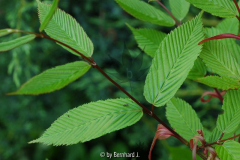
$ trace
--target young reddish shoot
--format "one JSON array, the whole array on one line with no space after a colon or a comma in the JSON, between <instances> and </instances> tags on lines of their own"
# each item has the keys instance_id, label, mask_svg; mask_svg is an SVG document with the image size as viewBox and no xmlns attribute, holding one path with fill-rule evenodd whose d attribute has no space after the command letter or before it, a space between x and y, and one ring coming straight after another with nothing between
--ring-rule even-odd
<instances>
[{"instance_id":1,"label":"young reddish shoot","mask_svg":"<svg viewBox=\"0 0 240 160\"><path fill-rule=\"evenodd\" d=\"M230 33L226 33L218 35L205 39L198 43L199 45L207 41L221 39L229 38L238 39L240 40L240 36L235 35Z\"/></svg>"},{"instance_id":2,"label":"young reddish shoot","mask_svg":"<svg viewBox=\"0 0 240 160\"><path fill-rule=\"evenodd\" d=\"M218 98L222 103L223 101L223 97L222 97L225 93L225 91L221 92L219 92L219 91L215 89L215 91L214 92L208 91L204 92L201 97L201 102L205 103L210 101L211 99L215 97L216 98ZM207 95L210 95L210 97L206 100L203 98Z\"/></svg>"},{"instance_id":3,"label":"young reddish shoot","mask_svg":"<svg viewBox=\"0 0 240 160\"><path fill-rule=\"evenodd\" d=\"M174 20L176 24L175 23L176 27L177 27L181 25L171 12L159 1L157 0L155 1L160 4L167 12L173 19Z\"/></svg>"},{"instance_id":4,"label":"young reddish shoot","mask_svg":"<svg viewBox=\"0 0 240 160\"><path fill-rule=\"evenodd\" d=\"M176 136L165 127L161 124L159 124L157 128L157 130L155 134L155 136L152 143L149 153L149 160L151 160L151 154L157 140L157 139L161 140L166 139L172 136Z\"/></svg>"}]
</instances>

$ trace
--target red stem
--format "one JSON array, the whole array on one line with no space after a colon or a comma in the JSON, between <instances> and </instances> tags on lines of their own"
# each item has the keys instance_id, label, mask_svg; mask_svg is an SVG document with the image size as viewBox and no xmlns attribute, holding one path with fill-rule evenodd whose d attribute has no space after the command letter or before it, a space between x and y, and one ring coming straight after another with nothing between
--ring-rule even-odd
<instances>
[{"instance_id":1,"label":"red stem","mask_svg":"<svg viewBox=\"0 0 240 160\"><path fill-rule=\"evenodd\" d=\"M240 17L236 15L236 17L240 22Z\"/></svg>"},{"instance_id":2,"label":"red stem","mask_svg":"<svg viewBox=\"0 0 240 160\"><path fill-rule=\"evenodd\" d=\"M236 15L236 16L240 22L239 14L240 16L240 9L236 0L233 0L238 11L239 15Z\"/></svg>"},{"instance_id":3,"label":"red stem","mask_svg":"<svg viewBox=\"0 0 240 160\"><path fill-rule=\"evenodd\" d=\"M235 136L233 136L233 137L222 140L219 141L219 140L215 142L211 143L208 144L203 147L205 147L210 146L224 142L228 140L234 139L235 138L240 137L240 134L239 134Z\"/></svg>"},{"instance_id":4,"label":"red stem","mask_svg":"<svg viewBox=\"0 0 240 160\"><path fill-rule=\"evenodd\" d=\"M224 134L223 132L218 140L219 141L223 138Z\"/></svg>"},{"instance_id":5,"label":"red stem","mask_svg":"<svg viewBox=\"0 0 240 160\"><path fill-rule=\"evenodd\" d=\"M218 97L223 104L223 98L220 92L217 88L214 88L215 92L217 93Z\"/></svg>"},{"instance_id":6,"label":"red stem","mask_svg":"<svg viewBox=\"0 0 240 160\"><path fill-rule=\"evenodd\" d=\"M157 1L168 13L174 20L176 24L176 27L180 26L180 24L171 12L159 1Z\"/></svg>"},{"instance_id":7,"label":"red stem","mask_svg":"<svg viewBox=\"0 0 240 160\"><path fill-rule=\"evenodd\" d=\"M176 136L176 138L180 140L180 141L186 145L188 145L188 141L187 141L183 138L171 128L160 119L152 112L147 108L144 106L131 95L116 82L111 78L96 64L96 65L92 66L95 68L111 82L117 87L130 98L142 108L145 113L149 115L155 119L161 124L165 127Z\"/></svg>"}]
</instances>

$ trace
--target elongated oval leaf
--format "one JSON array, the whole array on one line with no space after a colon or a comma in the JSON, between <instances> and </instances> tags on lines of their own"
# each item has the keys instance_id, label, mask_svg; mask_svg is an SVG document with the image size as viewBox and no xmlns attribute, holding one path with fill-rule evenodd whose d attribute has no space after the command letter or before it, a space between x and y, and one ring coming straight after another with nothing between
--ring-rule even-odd
<instances>
[{"instance_id":1,"label":"elongated oval leaf","mask_svg":"<svg viewBox=\"0 0 240 160\"><path fill-rule=\"evenodd\" d=\"M159 10L145 2L138 0L116 0L117 3L127 12L136 18L141 19L139 20L145 21L163 26L174 26L175 23L173 19L165 13L160 10Z\"/></svg>"},{"instance_id":2,"label":"elongated oval leaf","mask_svg":"<svg viewBox=\"0 0 240 160\"><path fill-rule=\"evenodd\" d=\"M222 109L224 109L224 113L218 117L217 124L218 129L223 132L226 133L230 133L235 131L239 125L240 123L240 91L236 90L230 90L232 91L228 91L224 98Z\"/></svg>"},{"instance_id":3,"label":"elongated oval leaf","mask_svg":"<svg viewBox=\"0 0 240 160\"><path fill-rule=\"evenodd\" d=\"M190 7L190 3L185 0L169 0L170 5L172 13L178 20L182 21L187 14L188 12Z\"/></svg>"},{"instance_id":4,"label":"elongated oval leaf","mask_svg":"<svg viewBox=\"0 0 240 160\"><path fill-rule=\"evenodd\" d=\"M166 114L167 118L172 127L178 133L184 138L189 141L192 138L196 135L198 135L197 129L198 131L199 129L203 130L203 127L196 113L189 104L182 100L177 98L173 98L167 103Z\"/></svg>"},{"instance_id":5,"label":"elongated oval leaf","mask_svg":"<svg viewBox=\"0 0 240 160\"><path fill-rule=\"evenodd\" d=\"M196 79L196 81L202 83L211 87L220 89L224 90L235 89L240 89L240 83L238 79L236 79L229 77L210 76L206 76L208 77L204 77Z\"/></svg>"},{"instance_id":6,"label":"elongated oval leaf","mask_svg":"<svg viewBox=\"0 0 240 160\"><path fill-rule=\"evenodd\" d=\"M1 29L0 32L0 37L7 35L11 33L13 33L17 30L6 28L8 29Z\"/></svg>"},{"instance_id":7,"label":"elongated oval leaf","mask_svg":"<svg viewBox=\"0 0 240 160\"><path fill-rule=\"evenodd\" d=\"M136 29L128 25L128 26L131 30L132 31L137 42L139 47L143 50L145 50L143 51L149 55L149 56L154 57L157 50L159 46L162 41L166 36L167 34L156 30L150 29Z\"/></svg>"},{"instance_id":8,"label":"elongated oval leaf","mask_svg":"<svg viewBox=\"0 0 240 160\"><path fill-rule=\"evenodd\" d=\"M201 52L200 57L203 59L204 63L216 73L222 76L226 76L238 79L240 79L240 66L227 47L220 42L218 41L209 41L204 43L203 51Z\"/></svg>"},{"instance_id":9,"label":"elongated oval leaf","mask_svg":"<svg viewBox=\"0 0 240 160\"><path fill-rule=\"evenodd\" d=\"M8 51L15 48L27 43L31 41L37 37L34 35L25 35L27 36L23 36L19 38L6 42L4 42L0 43L0 52L3 52Z\"/></svg>"},{"instance_id":10,"label":"elongated oval leaf","mask_svg":"<svg viewBox=\"0 0 240 160\"><path fill-rule=\"evenodd\" d=\"M40 30L41 33L44 29L45 29L49 22L52 18L58 6L59 0L53 0L53 2L51 6L51 8L45 18L42 22L42 23L39 30Z\"/></svg>"},{"instance_id":11,"label":"elongated oval leaf","mask_svg":"<svg viewBox=\"0 0 240 160\"><path fill-rule=\"evenodd\" d=\"M201 51L202 46L197 43L203 39L203 38L201 17L202 13L194 19L188 22L177 28L173 31L164 39L156 53L151 66L150 71L147 76L144 88L144 95L148 102L158 107L163 105L171 99L187 77L189 72L193 66L196 59Z\"/></svg>"},{"instance_id":12,"label":"elongated oval leaf","mask_svg":"<svg viewBox=\"0 0 240 160\"><path fill-rule=\"evenodd\" d=\"M226 141L223 145L219 145L215 147L218 157L222 160L239 160L240 158L240 144L237 142L230 140L228 141Z\"/></svg>"},{"instance_id":13,"label":"elongated oval leaf","mask_svg":"<svg viewBox=\"0 0 240 160\"><path fill-rule=\"evenodd\" d=\"M88 104L85 104L69 111L63 115L54 122L49 129L47 129L41 137L29 143L42 143L50 145L68 145L75 144L79 142L85 142L99 137L106 134L129 126L134 124L139 121L143 114L142 109L135 103L129 99L108 99L110 100L102 101L92 102Z\"/></svg>"},{"instance_id":14,"label":"elongated oval leaf","mask_svg":"<svg viewBox=\"0 0 240 160\"><path fill-rule=\"evenodd\" d=\"M34 77L21 86L20 89L15 92L11 93L8 94L11 95L21 95L26 94L35 95L47 93L52 92L56 90L58 90L64 87L70 83L74 81L83 75L89 70L91 66L88 63L80 61L75 61L77 62L70 63L63 65L55 67L56 68L49 69L38 75Z\"/></svg>"},{"instance_id":15,"label":"elongated oval leaf","mask_svg":"<svg viewBox=\"0 0 240 160\"><path fill-rule=\"evenodd\" d=\"M45 29L46 33L51 37L64 43L75 49L80 52L84 55L90 58L93 53L93 45L91 41L83 29L75 19L71 16L63 11L59 9L57 9L55 13ZM39 16L41 22L43 21L49 12L52 6L41 2L38 0L38 4Z\"/></svg>"},{"instance_id":16,"label":"elongated oval leaf","mask_svg":"<svg viewBox=\"0 0 240 160\"><path fill-rule=\"evenodd\" d=\"M235 16L239 14L238 13L233 1L231 0L186 0L190 3L199 8L216 16L228 18L236 17Z\"/></svg>"},{"instance_id":17,"label":"elongated oval leaf","mask_svg":"<svg viewBox=\"0 0 240 160\"><path fill-rule=\"evenodd\" d=\"M194 65L192 69L189 73L187 78L194 80L198 79L196 78L204 77L206 75L207 71L207 69L205 65L200 58L196 58L198 59L194 62Z\"/></svg>"}]
</instances>

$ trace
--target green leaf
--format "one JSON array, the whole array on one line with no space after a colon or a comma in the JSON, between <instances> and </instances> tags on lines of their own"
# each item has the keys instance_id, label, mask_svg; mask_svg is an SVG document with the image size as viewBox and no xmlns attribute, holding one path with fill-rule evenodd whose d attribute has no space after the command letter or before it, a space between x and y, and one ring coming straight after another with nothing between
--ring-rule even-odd
<instances>
[{"instance_id":1,"label":"green leaf","mask_svg":"<svg viewBox=\"0 0 240 160\"><path fill-rule=\"evenodd\" d=\"M236 79L229 77L210 76L205 77L196 79L196 81L202 83L211 87L220 89L224 90L235 89L240 89L240 83L238 79Z\"/></svg>"},{"instance_id":2,"label":"green leaf","mask_svg":"<svg viewBox=\"0 0 240 160\"><path fill-rule=\"evenodd\" d=\"M184 138L188 141L196 135L198 135L197 129L198 130L200 129L203 130L203 127L196 113L188 103L180 99L176 98L172 98L167 104L166 113L167 118L172 127L178 133Z\"/></svg>"},{"instance_id":3,"label":"green leaf","mask_svg":"<svg viewBox=\"0 0 240 160\"><path fill-rule=\"evenodd\" d=\"M185 0L169 0L170 5L172 13L178 20L182 21L187 14L188 12L190 7L190 3Z\"/></svg>"},{"instance_id":4,"label":"green leaf","mask_svg":"<svg viewBox=\"0 0 240 160\"><path fill-rule=\"evenodd\" d=\"M104 135L111 132L130 126L134 124L139 121L143 114L142 109L135 103L129 99L108 99L110 100L102 101L92 102L88 104L85 104L69 111L63 115L54 122L49 129L47 129L41 137L29 143L42 143L50 145L68 145L75 144L79 142L86 142Z\"/></svg>"},{"instance_id":5,"label":"green leaf","mask_svg":"<svg viewBox=\"0 0 240 160\"><path fill-rule=\"evenodd\" d=\"M218 41L207 41L209 42L205 42L204 45L203 50L200 55L200 58L202 58L204 63L216 73L222 76L226 76L238 79L240 79L240 66L232 55L228 48L220 42Z\"/></svg>"},{"instance_id":6,"label":"green leaf","mask_svg":"<svg viewBox=\"0 0 240 160\"><path fill-rule=\"evenodd\" d=\"M239 29L239 22L237 18L235 17L233 18L226 19L219 23L217 27L221 32L220 34L227 33L231 33L237 35L238 35ZM232 54L236 59L239 64L240 64L240 46L237 44L235 39L223 39L222 41L228 48L231 52ZM213 36L215 36L214 34Z\"/></svg>"},{"instance_id":7,"label":"green leaf","mask_svg":"<svg viewBox=\"0 0 240 160\"><path fill-rule=\"evenodd\" d=\"M239 125L240 123L240 91L236 90L232 90L228 91L224 98L223 104L222 108L224 111L223 115L219 115L217 122L217 126L220 131L226 133L230 133L235 131Z\"/></svg>"},{"instance_id":8,"label":"green leaf","mask_svg":"<svg viewBox=\"0 0 240 160\"><path fill-rule=\"evenodd\" d=\"M240 145L239 143L232 140L228 140L230 141L226 141L223 145L219 145L215 147L218 157L222 160L239 160L240 158Z\"/></svg>"},{"instance_id":9,"label":"green leaf","mask_svg":"<svg viewBox=\"0 0 240 160\"><path fill-rule=\"evenodd\" d=\"M187 78L194 80L198 78L203 77L206 75L207 71L207 69L205 65L200 58L196 58L198 59L194 62L194 65L192 69L189 73Z\"/></svg>"},{"instance_id":10,"label":"green leaf","mask_svg":"<svg viewBox=\"0 0 240 160\"><path fill-rule=\"evenodd\" d=\"M0 37L10 34L10 33L14 33L16 30L15 29L11 29L7 28L8 29L1 29L0 32Z\"/></svg>"},{"instance_id":11,"label":"green leaf","mask_svg":"<svg viewBox=\"0 0 240 160\"><path fill-rule=\"evenodd\" d=\"M206 140L208 143L217 142L215 141L219 140L220 136L221 138L222 133L217 127L216 128L215 127L213 131L212 131L210 136L209 137L208 136Z\"/></svg>"},{"instance_id":12,"label":"green leaf","mask_svg":"<svg viewBox=\"0 0 240 160\"><path fill-rule=\"evenodd\" d=\"M149 56L154 57L155 54L159 46L162 41L166 36L167 34L162 32L156 31L158 30L148 29L136 29L127 24L127 25L131 30L132 31L137 42L139 47L140 48L146 52Z\"/></svg>"},{"instance_id":13,"label":"green leaf","mask_svg":"<svg viewBox=\"0 0 240 160\"><path fill-rule=\"evenodd\" d=\"M145 2L138 0L116 0L117 3L127 12L136 18L141 19L139 20L145 21L163 26L174 26L175 22L170 16L160 10L159 10Z\"/></svg>"},{"instance_id":14,"label":"green leaf","mask_svg":"<svg viewBox=\"0 0 240 160\"><path fill-rule=\"evenodd\" d=\"M231 33L237 35L238 35L239 27L238 29L239 24L239 20L238 22L237 18L229 18L224 20L217 25L217 28L209 28L205 30L205 32L207 36L207 38L215 36L221 34L227 33ZM236 59L239 64L240 64L240 46L237 44L235 39L220 39L222 40L217 40L221 42L222 42L223 46L224 44Z\"/></svg>"},{"instance_id":15,"label":"green leaf","mask_svg":"<svg viewBox=\"0 0 240 160\"><path fill-rule=\"evenodd\" d=\"M27 36L23 36L19 38L6 42L4 42L0 43L0 52L3 52L8 51L15 48L27 43L31 41L37 37L34 35L25 35Z\"/></svg>"},{"instance_id":16,"label":"green leaf","mask_svg":"<svg viewBox=\"0 0 240 160\"><path fill-rule=\"evenodd\" d=\"M202 13L194 19L188 22L177 28L168 35L163 41L160 45L153 60L152 65L148 74L146 80L144 88L144 95L148 102L158 107L162 106L172 98L176 92L180 87L187 77L188 73L192 68L196 59L201 51L202 46L198 44L203 38L201 17Z\"/></svg>"},{"instance_id":17,"label":"green leaf","mask_svg":"<svg viewBox=\"0 0 240 160\"><path fill-rule=\"evenodd\" d=\"M88 57L91 57L94 48L92 42L77 21L71 16L63 11L59 9L57 9L55 13L45 29L46 33L51 37L64 43L68 45L76 50L80 52L84 55ZM41 22L43 21L49 12L52 6L41 2L38 0L38 4L39 16Z\"/></svg>"},{"instance_id":18,"label":"green leaf","mask_svg":"<svg viewBox=\"0 0 240 160\"><path fill-rule=\"evenodd\" d=\"M216 126L213 131L211 133L207 138L205 136L207 143L211 143L215 142L219 140L222 134L222 133ZM232 135L235 133L231 132L233 133L224 133L224 134L222 138L222 139L226 139L232 137ZM206 131L205 129L204 131Z\"/></svg>"},{"instance_id":19,"label":"green leaf","mask_svg":"<svg viewBox=\"0 0 240 160\"><path fill-rule=\"evenodd\" d=\"M170 152L170 154L171 160L191 160L192 158L192 153L190 149L186 147L168 147L168 149ZM198 155L197 156L197 160L202 160Z\"/></svg>"},{"instance_id":20,"label":"green leaf","mask_svg":"<svg viewBox=\"0 0 240 160\"><path fill-rule=\"evenodd\" d=\"M42 23L39 30L41 32L44 30L52 18L58 6L59 0L53 0L53 2L51 6L51 8L46 16L42 22Z\"/></svg>"},{"instance_id":21,"label":"green leaf","mask_svg":"<svg viewBox=\"0 0 240 160\"><path fill-rule=\"evenodd\" d=\"M237 35L239 30L239 22L237 18L235 17L233 18L228 18L223 20L218 24L216 28L222 31L222 33L231 33Z\"/></svg>"},{"instance_id":22,"label":"green leaf","mask_svg":"<svg viewBox=\"0 0 240 160\"><path fill-rule=\"evenodd\" d=\"M192 4L196 7L204 10L205 11L210 13L216 16L228 18L232 18L239 14L238 13L233 1L231 0L187 0L188 2Z\"/></svg>"},{"instance_id":23,"label":"green leaf","mask_svg":"<svg viewBox=\"0 0 240 160\"><path fill-rule=\"evenodd\" d=\"M91 66L88 63L80 61L75 61L77 62L70 63L63 65L55 67L56 68L49 69L38 75L34 77L21 86L20 89L15 92L11 93L8 94L13 95L21 95L26 94L35 95L47 93L52 92L56 90L58 90L64 87L70 83L74 81L83 75L89 70Z\"/></svg>"}]
</instances>

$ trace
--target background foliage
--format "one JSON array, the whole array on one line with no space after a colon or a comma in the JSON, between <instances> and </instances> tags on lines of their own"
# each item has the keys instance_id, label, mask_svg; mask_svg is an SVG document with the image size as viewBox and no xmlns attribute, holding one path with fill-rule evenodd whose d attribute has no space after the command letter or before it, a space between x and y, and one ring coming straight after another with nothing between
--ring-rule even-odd
<instances>
[{"instance_id":1,"label":"background foliage","mask_svg":"<svg viewBox=\"0 0 240 160\"><path fill-rule=\"evenodd\" d=\"M108 98L113 98L126 97L121 92L96 71L92 69L80 79L61 90L49 94L37 96L6 96L5 93L14 91L29 78L49 68L71 62L75 61L78 57L64 50L59 46L50 41L38 39L37 40L9 52L0 54L0 159L37 160L49 159L50 160L68 160L83 159L94 160L99 159L100 152L131 152L135 151L139 152L142 159L146 159L157 125L155 121L145 115L142 120L135 125L117 132L112 133L86 143L60 147L47 146L40 144L27 144L30 140L35 139L41 135L45 129L49 127L52 122L68 110L90 101L104 100ZM135 28L143 27L160 30L166 33L170 32L171 28L160 27L149 23L145 23L130 16L119 7L115 1L111 0L100 1L96 0L81 1L69 0L62 0L59 7L74 17L82 26L92 41L95 47L94 52L94 58L101 67L103 68L123 86L129 91L141 102L145 103L143 96L143 88L144 80L131 83L131 88L129 81L122 82L120 79L127 78L126 73L123 66L118 66L119 74L116 76L114 68L116 68L108 54L117 59L121 58L124 47L124 41L134 57L140 53L130 29L124 24L127 23ZM37 31L39 26L36 1L32 0L12 0L10 1L0 1L0 28L15 28L32 31ZM221 104L218 100L212 99L210 103L204 104L200 102L200 96L206 90L213 90L188 79L177 93L177 96L182 98L193 106L205 127L211 131L214 127L218 114L222 112L220 108ZM180 147L180 142L172 138L158 142L151 158L170 159L174 160L180 156L191 155L191 152L181 147L181 152L175 148ZM204 26L216 26L221 19L212 16L204 12L203 20ZM191 19L200 11L191 5L189 13L184 21ZM150 67L151 58L144 54L142 68ZM164 107L156 109L157 113L163 120L165 111ZM21 35L14 34L0 39L1 42ZM152 2L151 5L155 5L158 9L161 7ZM140 64L140 59L136 59L136 64ZM168 1L164 1L167 7L169 6ZM143 74L136 71L137 74Z\"/></svg>"}]
</instances>

